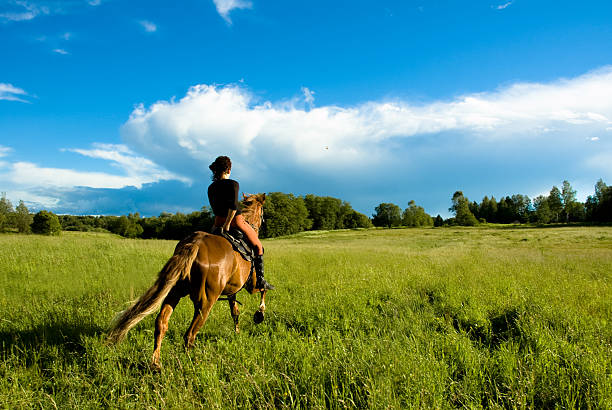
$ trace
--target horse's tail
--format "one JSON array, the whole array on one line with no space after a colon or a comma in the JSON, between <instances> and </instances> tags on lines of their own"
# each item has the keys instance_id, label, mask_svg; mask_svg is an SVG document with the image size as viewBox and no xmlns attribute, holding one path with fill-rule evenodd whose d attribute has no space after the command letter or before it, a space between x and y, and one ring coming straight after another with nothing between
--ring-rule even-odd
<instances>
[{"instance_id":1,"label":"horse's tail","mask_svg":"<svg viewBox=\"0 0 612 410\"><path fill-rule=\"evenodd\" d=\"M157 309L167 295L179 279L187 278L190 274L191 267L198 253L201 238L206 234L202 232L196 232L178 243L175 249L174 254L168 261L160 272L156 281L133 305L124 311L119 313L112 323L106 341L110 344L118 343L123 339L130 329L145 317Z\"/></svg>"}]
</instances>

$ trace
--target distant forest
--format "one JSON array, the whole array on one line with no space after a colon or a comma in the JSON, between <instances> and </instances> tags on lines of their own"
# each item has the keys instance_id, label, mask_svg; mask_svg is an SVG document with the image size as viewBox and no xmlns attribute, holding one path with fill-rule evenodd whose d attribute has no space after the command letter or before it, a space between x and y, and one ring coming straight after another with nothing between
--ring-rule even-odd
<instances>
[{"instance_id":1,"label":"distant forest","mask_svg":"<svg viewBox=\"0 0 612 410\"><path fill-rule=\"evenodd\" d=\"M434 218L413 201L409 201L406 208L402 210L398 205L391 203L380 203L371 218L354 210L348 202L336 198L311 195L299 196L279 192L267 193L264 209L265 222L260 233L260 237L267 238L293 234L310 230L327 230L378 227L410 227L473 226L489 223L511 224L608 223L612 222L612 189L600 179L595 185L595 192L583 203L576 200L576 192L566 180L560 188L553 186L548 195L541 195L532 199L525 195L517 194L496 199L486 196L479 202L471 201L459 190L453 194L449 210L455 216L445 219L438 215ZM190 214L176 213L163 213L156 217L141 217L138 213L121 216L88 216L60 215L44 210L32 215L22 200L15 209L4 193L0 199L0 232L16 231L22 233L58 234L62 231L90 231L109 232L130 238L181 239L197 230L210 231L214 217L208 206Z\"/></svg>"}]
</instances>

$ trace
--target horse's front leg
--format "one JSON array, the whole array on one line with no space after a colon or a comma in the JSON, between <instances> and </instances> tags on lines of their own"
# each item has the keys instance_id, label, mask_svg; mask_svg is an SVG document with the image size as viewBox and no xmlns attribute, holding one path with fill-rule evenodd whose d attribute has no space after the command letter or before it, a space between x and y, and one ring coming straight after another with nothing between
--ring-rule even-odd
<instances>
[{"instance_id":1,"label":"horse's front leg","mask_svg":"<svg viewBox=\"0 0 612 410\"><path fill-rule=\"evenodd\" d=\"M236 295L228 297L229 306L234 323L235 327L235 333L239 333L239 325L238 327L240 313L237 304L235 296Z\"/></svg>"},{"instance_id":2,"label":"horse's front leg","mask_svg":"<svg viewBox=\"0 0 612 410\"><path fill-rule=\"evenodd\" d=\"M266 306L265 305L265 296L267 291L266 290L262 290L260 291L261 295L261 299L258 311L254 313L254 317L253 319L256 324L263 322L264 318L264 314Z\"/></svg>"}]
</instances>

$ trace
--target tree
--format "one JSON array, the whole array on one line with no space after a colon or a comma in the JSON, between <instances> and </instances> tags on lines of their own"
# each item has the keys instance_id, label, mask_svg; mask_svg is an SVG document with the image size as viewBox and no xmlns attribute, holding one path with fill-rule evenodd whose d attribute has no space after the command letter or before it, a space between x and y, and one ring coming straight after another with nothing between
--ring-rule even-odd
<instances>
[{"instance_id":1,"label":"tree","mask_svg":"<svg viewBox=\"0 0 612 410\"><path fill-rule=\"evenodd\" d=\"M320 197L312 194L308 194L303 199L308 212L308 218L313 221L311 229L316 230L326 230L341 229L347 227L345 221L348 215L354 212L349 203L333 197Z\"/></svg>"},{"instance_id":2,"label":"tree","mask_svg":"<svg viewBox=\"0 0 612 410\"><path fill-rule=\"evenodd\" d=\"M478 203L474 201L468 204L468 207L470 211L474 216L477 219L482 218L484 217L480 215L480 208Z\"/></svg>"},{"instance_id":3,"label":"tree","mask_svg":"<svg viewBox=\"0 0 612 410\"><path fill-rule=\"evenodd\" d=\"M563 203L562 199L561 192L556 186L553 186L549 194L548 199L548 205L552 214L551 222L559 222L560 220L561 213L563 209Z\"/></svg>"},{"instance_id":4,"label":"tree","mask_svg":"<svg viewBox=\"0 0 612 410\"><path fill-rule=\"evenodd\" d=\"M392 203L380 203L375 209L376 212L373 216L372 222L376 226L385 226L389 228L393 226L399 226L401 223L401 209L396 205Z\"/></svg>"},{"instance_id":5,"label":"tree","mask_svg":"<svg viewBox=\"0 0 612 410\"><path fill-rule=\"evenodd\" d=\"M372 226L371 220L365 215L354 210L352 210L344 217L344 228L352 229L359 228L368 228Z\"/></svg>"},{"instance_id":6,"label":"tree","mask_svg":"<svg viewBox=\"0 0 612 410\"><path fill-rule=\"evenodd\" d=\"M566 223L580 221L584 221L586 217L585 205L581 203L576 200L576 191L572 189L570 183L565 179L562 186L561 195L563 202L563 218Z\"/></svg>"},{"instance_id":7,"label":"tree","mask_svg":"<svg viewBox=\"0 0 612 410\"><path fill-rule=\"evenodd\" d=\"M479 205L478 212L479 218L482 218L489 222L492 222L490 211L490 201L487 196L484 196L480 204Z\"/></svg>"},{"instance_id":8,"label":"tree","mask_svg":"<svg viewBox=\"0 0 612 410\"><path fill-rule=\"evenodd\" d=\"M498 212L498 204L494 196L491 197L491 199L485 202L486 196L483 198L483 202L481 207L484 207L484 211L482 208L480 213L481 217L486 219L487 222L491 222L493 223L498 222L497 214Z\"/></svg>"},{"instance_id":9,"label":"tree","mask_svg":"<svg viewBox=\"0 0 612 410\"><path fill-rule=\"evenodd\" d=\"M512 199L508 196L504 197L506 198L502 197L498 203L497 208L497 213L496 218L498 223L513 223L516 219L513 210L513 206Z\"/></svg>"},{"instance_id":10,"label":"tree","mask_svg":"<svg viewBox=\"0 0 612 410\"><path fill-rule=\"evenodd\" d=\"M580 222L586 220L586 212L585 205L578 201L572 203L567 211L568 219L571 222Z\"/></svg>"},{"instance_id":11,"label":"tree","mask_svg":"<svg viewBox=\"0 0 612 410\"><path fill-rule=\"evenodd\" d=\"M34 215L33 220L31 227L32 232L37 234L54 235L59 235L61 232L61 226L58 217L54 213L44 210L43 210Z\"/></svg>"},{"instance_id":12,"label":"tree","mask_svg":"<svg viewBox=\"0 0 612 410\"><path fill-rule=\"evenodd\" d=\"M264 216L265 222L261 233L261 237L273 237L294 234L309 229L312 225L312 220L308 218L308 211L305 204L304 198L279 192L273 192L266 195L266 201L264 205Z\"/></svg>"},{"instance_id":13,"label":"tree","mask_svg":"<svg viewBox=\"0 0 612 410\"><path fill-rule=\"evenodd\" d=\"M33 222L33 218L28 209L21 199L16 209L15 216L15 225L19 233L26 233L30 232L30 226Z\"/></svg>"},{"instance_id":14,"label":"tree","mask_svg":"<svg viewBox=\"0 0 612 410\"><path fill-rule=\"evenodd\" d=\"M528 222L531 210L531 200L527 195L516 194L511 197L511 207L513 222L518 221L522 223Z\"/></svg>"},{"instance_id":15,"label":"tree","mask_svg":"<svg viewBox=\"0 0 612 410\"><path fill-rule=\"evenodd\" d=\"M541 224L545 224L549 223L552 218L552 213L548 204L548 198L541 195L534 199L535 215L535 219L537 223Z\"/></svg>"},{"instance_id":16,"label":"tree","mask_svg":"<svg viewBox=\"0 0 612 410\"><path fill-rule=\"evenodd\" d=\"M595 186L595 191L594 195L588 197L585 205L586 209L586 219L595 222L612 222L612 187L607 186L602 179L599 179Z\"/></svg>"},{"instance_id":17,"label":"tree","mask_svg":"<svg viewBox=\"0 0 612 410\"><path fill-rule=\"evenodd\" d=\"M455 213L455 224L463 226L474 226L478 224L478 222L472 213L469 208L469 200L463 195L462 191L456 191L452 197L452 201L453 205L448 210Z\"/></svg>"},{"instance_id":18,"label":"tree","mask_svg":"<svg viewBox=\"0 0 612 410\"><path fill-rule=\"evenodd\" d=\"M444 219L438 214L434 220L434 227L439 227L444 225Z\"/></svg>"},{"instance_id":19,"label":"tree","mask_svg":"<svg viewBox=\"0 0 612 410\"><path fill-rule=\"evenodd\" d=\"M433 220L430 215L426 213L423 207L417 206L414 200L411 200L408 204L408 208L405 209L402 216L402 225L414 227L429 226L433 226Z\"/></svg>"},{"instance_id":20,"label":"tree","mask_svg":"<svg viewBox=\"0 0 612 410\"><path fill-rule=\"evenodd\" d=\"M13 212L13 206L11 202L6 197L6 193L3 192L0 201L0 232L4 232L8 230L11 226L11 219Z\"/></svg>"}]
</instances>

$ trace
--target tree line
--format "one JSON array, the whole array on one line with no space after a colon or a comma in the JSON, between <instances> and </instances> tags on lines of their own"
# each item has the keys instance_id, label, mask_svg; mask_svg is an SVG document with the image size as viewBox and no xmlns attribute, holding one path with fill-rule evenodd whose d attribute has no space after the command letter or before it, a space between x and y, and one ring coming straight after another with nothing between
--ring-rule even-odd
<instances>
[{"instance_id":1,"label":"tree line","mask_svg":"<svg viewBox=\"0 0 612 410\"><path fill-rule=\"evenodd\" d=\"M612 187L608 186L600 179L595 185L595 192L583 203L576 200L576 192L568 181L563 181L561 188L553 186L547 195L540 195L532 199L525 195L517 194L500 198L484 196L480 203L470 200L459 190L453 194L449 210L455 216L445 219L438 215L434 218L412 200L404 210L394 203L380 203L371 218L354 210L348 202L328 196L317 196L312 194L300 196L278 192L267 193L264 209L264 224L259 236L266 238L293 234L309 230L324 230L384 227L472 226L484 223L531 223L542 224L580 222L593 223L612 223ZM161 239L181 239L196 230L209 231L213 224L214 216L208 206L189 214L164 212L156 217L142 217L137 213L120 216L90 216L60 215L44 210L32 215L22 200L15 208L3 193L0 202L0 232L15 231L22 233L58 234L62 231L90 231L111 232L128 238Z\"/></svg>"},{"instance_id":2,"label":"tree line","mask_svg":"<svg viewBox=\"0 0 612 410\"><path fill-rule=\"evenodd\" d=\"M449 209L455 216L439 223L449 225L473 226L482 223L531 223L542 224L580 222L595 223L607 223L612 222L612 187L607 186L601 179L595 185L595 192L583 203L576 200L576 192L567 180L563 181L560 189L556 186L552 187L548 195L539 195L532 200L526 195L517 194L503 198L498 201L493 197L485 196L480 203L472 202L460 191L456 191L452 198L452 205Z\"/></svg>"},{"instance_id":3,"label":"tree line","mask_svg":"<svg viewBox=\"0 0 612 410\"><path fill-rule=\"evenodd\" d=\"M120 216L98 216L56 215L46 210L31 215L22 200L15 210L4 194L0 200L0 232L15 231L26 233L58 234L62 231L87 231L110 232L129 238L158 239L181 239L195 231L210 231L215 217L209 207L204 207L199 211L187 214L181 213L172 214L164 212L156 217L142 217L137 213ZM365 215L354 210L348 202L332 197L323 197L312 195L296 196L279 192L267 193L264 209L264 224L259 235L264 238L293 234L307 230L327 230L353 228L367 228L372 226L370 219Z\"/></svg>"},{"instance_id":4,"label":"tree line","mask_svg":"<svg viewBox=\"0 0 612 410\"><path fill-rule=\"evenodd\" d=\"M416 205L415 201L411 200L408 204L408 207L402 211L398 205L391 203L380 203L375 209L375 213L372 218L372 222L374 226L391 228L392 227L406 226L407 227L426 227L435 225L432 217L426 213L423 207Z\"/></svg>"}]
</instances>

